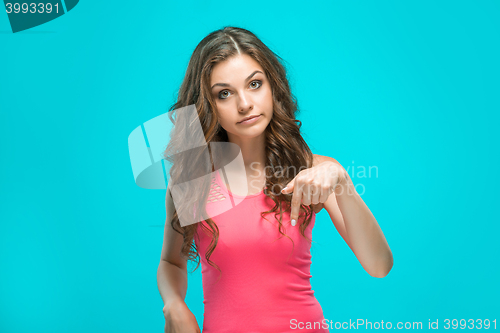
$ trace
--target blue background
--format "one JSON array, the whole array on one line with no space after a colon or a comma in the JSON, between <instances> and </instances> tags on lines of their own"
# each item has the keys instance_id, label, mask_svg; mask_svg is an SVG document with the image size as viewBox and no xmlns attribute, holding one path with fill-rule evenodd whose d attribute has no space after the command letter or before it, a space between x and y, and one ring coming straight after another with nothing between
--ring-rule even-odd
<instances>
[{"instance_id":1,"label":"blue background","mask_svg":"<svg viewBox=\"0 0 500 333\"><path fill-rule=\"evenodd\" d=\"M229 24L249 29L288 62L292 88L301 106L304 136L314 153L336 158L345 168L377 167L378 175L351 178L364 186L363 197L384 232L394 256L394 267L387 277L380 279L369 276L337 233L326 211L319 213L313 235L312 286L328 320L341 321L363 319L396 323L420 321L427 330L428 320L461 319L499 319L498 209L498 148L500 52L500 5L498 1L340 2L217 2L191 3L147 1L81 1L71 12L43 25L13 35L5 12L0 12L0 147L1 151L0 268L0 332L163 332L163 305L156 283L165 219L165 190L146 190L135 185L128 154L127 137L135 127L163 113L173 103L193 49L210 32ZM202 326L204 312L200 267L190 278L186 302Z\"/></svg>"}]
</instances>

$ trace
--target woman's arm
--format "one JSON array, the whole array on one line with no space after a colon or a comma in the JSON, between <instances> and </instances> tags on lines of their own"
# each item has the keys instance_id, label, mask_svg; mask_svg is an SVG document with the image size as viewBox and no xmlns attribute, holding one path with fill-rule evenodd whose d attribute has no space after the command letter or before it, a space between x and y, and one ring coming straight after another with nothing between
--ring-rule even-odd
<instances>
[{"instance_id":1,"label":"woman's arm","mask_svg":"<svg viewBox=\"0 0 500 333\"><path fill-rule=\"evenodd\" d=\"M157 272L157 282L159 291L165 306L169 301L184 301L186 295L187 289L187 269L175 265L161 259Z\"/></svg>"},{"instance_id":2,"label":"woman's arm","mask_svg":"<svg viewBox=\"0 0 500 333\"><path fill-rule=\"evenodd\" d=\"M197 333L201 332L194 314L189 310L184 300L187 292L187 261L182 257L181 252L183 241L183 236L174 230L171 225L174 209L175 209L169 188L167 188L166 201L166 210L167 214L164 232L164 237L160 261L157 272L157 280L158 288L164 304L163 311L165 319L165 333L178 333L182 332Z\"/></svg>"},{"instance_id":3,"label":"woman's arm","mask_svg":"<svg viewBox=\"0 0 500 333\"><path fill-rule=\"evenodd\" d=\"M330 195L323 205L329 214L336 228L353 252L365 270L372 276L381 278L387 275L393 266L393 260L392 253L381 229L372 213L356 191L354 186L348 174L345 170L335 159L325 156L315 155L320 163L334 163L340 167L343 172L338 185L335 190L335 195Z\"/></svg>"},{"instance_id":4,"label":"woman's arm","mask_svg":"<svg viewBox=\"0 0 500 333\"><path fill-rule=\"evenodd\" d=\"M164 303L171 300L184 300L187 292L187 262L181 255L183 236L174 230L171 225L171 221L173 217L173 213L175 208L173 202L169 189L167 189L166 200L166 221L164 231L164 237L161 255L157 273L157 281L160 294Z\"/></svg>"}]
</instances>

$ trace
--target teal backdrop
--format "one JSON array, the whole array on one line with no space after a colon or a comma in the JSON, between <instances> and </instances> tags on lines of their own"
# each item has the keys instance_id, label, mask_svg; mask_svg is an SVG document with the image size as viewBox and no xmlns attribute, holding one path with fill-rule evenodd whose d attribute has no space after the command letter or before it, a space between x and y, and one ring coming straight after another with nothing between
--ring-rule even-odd
<instances>
[{"instance_id":1,"label":"teal backdrop","mask_svg":"<svg viewBox=\"0 0 500 333\"><path fill-rule=\"evenodd\" d=\"M383 280L369 276L336 231L326 211L319 212L313 234L311 283L327 319L341 323L360 319L375 322L421 322L426 331L430 319L445 331L445 319L486 320L500 320L499 292L498 143L500 75L500 5L498 1L324 1L240 2L84 1L56 20L13 34L5 11L0 11L0 147L1 151L0 268L0 332L162 332L164 328L163 305L156 283L165 219L165 190L148 190L135 185L127 143L128 135L139 125L163 113L173 103L193 49L212 30L231 25L249 29L286 61L293 92L298 98L304 138L315 153L334 157L347 169L384 232L394 256L394 269ZM187 303L202 327L204 306L200 268L189 276Z\"/></svg>"}]
</instances>

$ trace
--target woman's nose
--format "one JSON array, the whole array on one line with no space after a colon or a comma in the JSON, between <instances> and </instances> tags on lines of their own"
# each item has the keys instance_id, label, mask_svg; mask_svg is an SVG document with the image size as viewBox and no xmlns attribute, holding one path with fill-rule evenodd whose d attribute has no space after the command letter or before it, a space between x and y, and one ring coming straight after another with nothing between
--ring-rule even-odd
<instances>
[{"instance_id":1,"label":"woman's nose","mask_svg":"<svg viewBox=\"0 0 500 333\"><path fill-rule=\"evenodd\" d=\"M252 102L250 98L243 92L244 93L239 93L238 106L238 110L241 112L245 112L251 109L252 107Z\"/></svg>"}]
</instances>

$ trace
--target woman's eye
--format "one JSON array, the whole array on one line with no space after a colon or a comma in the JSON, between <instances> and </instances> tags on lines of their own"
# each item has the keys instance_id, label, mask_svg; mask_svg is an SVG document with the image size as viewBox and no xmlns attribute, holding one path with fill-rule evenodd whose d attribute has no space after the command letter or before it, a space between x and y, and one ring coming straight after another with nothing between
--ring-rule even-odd
<instances>
[{"instance_id":1,"label":"woman's eye","mask_svg":"<svg viewBox=\"0 0 500 333\"><path fill-rule=\"evenodd\" d=\"M256 81L253 81L249 84L255 89L259 89L262 84L263 83L259 80L254 80ZM221 99L227 99L228 95L223 95L224 93L228 93L229 95L229 91L228 90L224 90L220 92L219 91L218 98ZM255 83L257 83L257 86L253 85L253 86L251 85Z\"/></svg>"},{"instance_id":2,"label":"woman's eye","mask_svg":"<svg viewBox=\"0 0 500 333\"><path fill-rule=\"evenodd\" d=\"M226 90L224 90L220 92L218 97L220 98L218 99L225 99L227 98L223 98L221 97L224 92L229 92Z\"/></svg>"},{"instance_id":3,"label":"woman's eye","mask_svg":"<svg viewBox=\"0 0 500 333\"><path fill-rule=\"evenodd\" d=\"M262 84L262 82L258 80L254 81L253 80L250 84L252 85L254 83L258 83L258 87L257 88L261 86Z\"/></svg>"}]
</instances>

